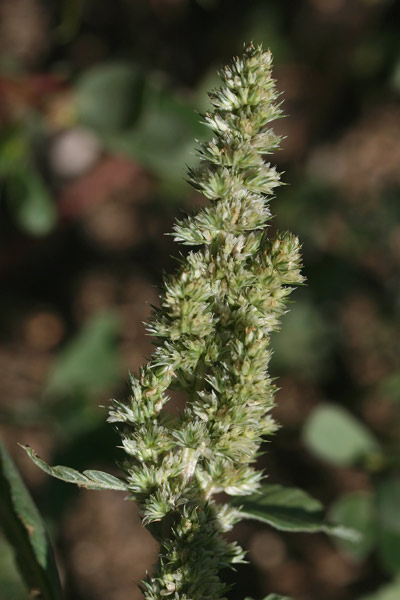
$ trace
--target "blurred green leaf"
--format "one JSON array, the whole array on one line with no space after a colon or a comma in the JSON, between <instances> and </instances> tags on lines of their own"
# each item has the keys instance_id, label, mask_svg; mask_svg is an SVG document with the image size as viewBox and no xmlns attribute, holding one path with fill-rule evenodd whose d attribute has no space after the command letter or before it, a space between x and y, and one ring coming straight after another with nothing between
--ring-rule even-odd
<instances>
[{"instance_id":1,"label":"blurred green leaf","mask_svg":"<svg viewBox=\"0 0 400 600\"><path fill-rule=\"evenodd\" d=\"M194 103L197 112L204 113L210 109L210 99L208 95L209 91L214 89L220 86L220 79L217 71L218 67L217 65L213 65L204 76L197 85L195 92Z\"/></svg>"},{"instance_id":2,"label":"blurred green leaf","mask_svg":"<svg viewBox=\"0 0 400 600\"><path fill-rule=\"evenodd\" d=\"M357 560L362 560L368 555L375 545L377 529L374 494L366 491L362 491L342 495L332 506L329 512L330 520L346 527L350 527L360 533L359 539L355 540L338 540L337 545L347 554L351 557Z\"/></svg>"},{"instance_id":3,"label":"blurred green leaf","mask_svg":"<svg viewBox=\"0 0 400 600\"><path fill-rule=\"evenodd\" d=\"M195 113L193 106L155 81L148 81L145 86L143 94L143 106L140 118L134 128L117 135L106 136L105 143L112 151L132 156L150 169L166 183L178 192L185 186L186 164L194 164L193 138L204 136L206 129L199 122L199 116Z\"/></svg>"},{"instance_id":4,"label":"blurred green leaf","mask_svg":"<svg viewBox=\"0 0 400 600\"><path fill-rule=\"evenodd\" d=\"M137 118L140 110L142 89L142 76L133 65L122 63L113 63L107 64L103 63L85 72L77 83L75 88L76 96L76 107L80 122L101 133L110 133L120 131L132 126Z\"/></svg>"},{"instance_id":5,"label":"blurred green leaf","mask_svg":"<svg viewBox=\"0 0 400 600\"><path fill-rule=\"evenodd\" d=\"M31 164L30 136L28 134L28 126L3 130L0 136L0 176L4 178L4 182L8 198L11 213L20 227L31 235L45 235L53 229L57 221L57 210L53 199L41 176Z\"/></svg>"},{"instance_id":6,"label":"blurred green leaf","mask_svg":"<svg viewBox=\"0 0 400 600\"><path fill-rule=\"evenodd\" d=\"M20 128L13 128L9 129L5 128L0 135L0 174L2 177L6 177L14 173L21 163L26 163L27 158L29 151L28 139L25 131Z\"/></svg>"},{"instance_id":7,"label":"blurred green leaf","mask_svg":"<svg viewBox=\"0 0 400 600\"><path fill-rule=\"evenodd\" d=\"M61 596L61 588L54 558L42 519L21 477L1 440L0 441L0 513L2 526L7 537L14 549L18 566L32 594L43 600L59 600Z\"/></svg>"},{"instance_id":8,"label":"blurred green leaf","mask_svg":"<svg viewBox=\"0 0 400 600\"><path fill-rule=\"evenodd\" d=\"M358 599L359 600L399 600L400 596L400 579L396 579L396 580L380 588L380 589L373 593Z\"/></svg>"},{"instance_id":9,"label":"blurred green leaf","mask_svg":"<svg viewBox=\"0 0 400 600\"><path fill-rule=\"evenodd\" d=\"M339 406L331 404L325 404L317 407L311 414L306 423L303 433L303 440L310 452L322 459L337 465L351 465L371 454L376 453L378 449L378 444L367 428L347 411Z\"/></svg>"},{"instance_id":10,"label":"blurred green leaf","mask_svg":"<svg viewBox=\"0 0 400 600\"><path fill-rule=\"evenodd\" d=\"M58 395L76 393L83 390L88 391L96 390L113 384L118 380L120 365L118 349L116 342L119 329L119 321L117 315L112 312L103 312L90 318L85 324L81 332L59 353L52 366L45 388L45 393Z\"/></svg>"},{"instance_id":11,"label":"blurred green leaf","mask_svg":"<svg viewBox=\"0 0 400 600\"><path fill-rule=\"evenodd\" d=\"M10 209L16 221L21 228L30 234L38 236L47 234L55 227L57 220L57 212L54 201L42 179L31 167L22 165L16 165L17 167L9 177L7 182L7 186L10 196Z\"/></svg>"},{"instance_id":12,"label":"blurred green leaf","mask_svg":"<svg viewBox=\"0 0 400 600\"><path fill-rule=\"evenodd\" d=\"M246 497L234 497L230 503L239 508L241 517L256 520L267 524L279 530L293 532L323 532L352 539L357 535L353 531L343 527L328 524L324 521L323 508L320 502L310 496L303 490L296 488L287 488L277 484L268 484L261 487L260 492Z\"/></svg>"},{"instance_id":13,"label":"blurred green leaf","mask_svg":"<svg viewBox=\"0 0 400 600\"><path fill-rule=\"evenodd\" d=\"M284 16L284 12L272 4L262 3L252 8L248 13L248 21L245 34L243 38L251 40L257 44L262 43L269 47L274 55L274 64L279 64L285 60L290 61L292 51L290 38L282 35L282 20Z\"/></svg>"},{"instance_id":14,"label":"blurred green leaf","mask_svg":"<svg viewBox=\"0 0 400 600\"><path fill-rule=\"evenodd\" d=\"M64 0L62 4L62 11L61 20L56 30L56 36L61 43L69 43L78 32L84 11L86 0Z\"/></svg>"},{"instance_id":15,"label":"blurred green leaf","mask_svg":"<svg viewBox=\"0 0 400 600\"><path fill-rule=\"evenodd\" d=\"M89 490L114 490L125 491L128 489L126 484L121 480L109 474L96 470L86 470L82 473L69 467L59 465L51 467L37 455L33 449L28 446L22 446L34 463L46 473L56 478L68 483L72 483Z\"/></svg>"},{"instance_id":16,"label":"blurred green leaf","mask_svg":"<svg viewBox=\"0 0 400 600\"><path fill-rule=\"evenodd\" d=\"M329 363L329 354L331 350L331 337L327 326L305 291L299 290L298 297L288 313L284 315L283 320L282 330L273 335L271 343L274 347L273 366L280 371L290 371L312 380L322 377Z\"/></svg>"},{"instance_id":17,"label":"blurred green leaf","mask_svg":"<svg viewBox=\"0 0 400 600\"><path fill-rule=\"evenodd\" d=\"M2 537L0 531L0 578L2 598L16 600L26 600L27 594L27 589L21 578L16 566L11 545Z\"/></svg>"},{"instance_id":18,"label":"blurred green leaf","mask_svg":"<svg viewBox=\"0 0 400 600\"><path fill-rule=\"evenodd\" d=\"M379 535L378 544L380 557L383 564L388 571L392 573L400 572L400 477L387 479L378 486L377 493L377 500L379 527Z\"/></svg>"}]
</instances>

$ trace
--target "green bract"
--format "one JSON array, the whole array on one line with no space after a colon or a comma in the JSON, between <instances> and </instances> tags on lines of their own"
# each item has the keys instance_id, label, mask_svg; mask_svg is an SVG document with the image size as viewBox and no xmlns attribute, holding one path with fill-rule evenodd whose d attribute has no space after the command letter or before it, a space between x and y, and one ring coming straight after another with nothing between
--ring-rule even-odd
<instances>
[{"instance_id":1,"label":"green bract","mask_svg":"<svg viewBox=\"0 0 400 600\"><path fill-rule=\"evenodd\" d=\"M269 413L273 405L274 387L268 374L270 333L277 329L293 285L301 284L299 242L290 232L268 239L266 228L271 216L268 204L275 187L279 185L279 173L262 157L278 147L280 141L270 128L270 123L281 115L274 81L271 76L271 54L249 45L243 55L221 71L222 87L210 94L213 111L204 115L205 124L212 130L213 138L200 147L200 166L189 174L192 185L211 200L211 204L195 216L179 221L174 228L175 241L200 248L190 252L175 275L166 278L160 306L148 328L157 341L157 348L151 360L131 382L132 394L127 402L114 401L108 421L117 424L127 456L125 464L129 489L139 504L142 519L161 543L160 557L153 573L144 583L144 595L149 600L158 600L165 596L178 600L216 600L225 594L226 588L217 575L220 569L243 559L243 549L226 541L221 534L241 518L237 509L216 503L212 495L221 492L236 496L252 494L259 488L262 474L253 467L263 436L272 434L277 428ZM186 407L175 421L164 412L169 388L186 392Z\"/></svg>"}]
</instances>

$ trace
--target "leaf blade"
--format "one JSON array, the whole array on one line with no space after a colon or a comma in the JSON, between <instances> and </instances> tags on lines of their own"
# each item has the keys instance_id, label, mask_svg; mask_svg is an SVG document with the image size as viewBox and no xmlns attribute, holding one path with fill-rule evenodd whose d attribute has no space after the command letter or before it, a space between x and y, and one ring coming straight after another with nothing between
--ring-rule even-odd
<instances>
[{"instance_id":1,"label":"leaf blade","mask_svg":"<svg viewBox=\"0 0 400 600\"><path fill-rule=\"evenodd\" d=\"M1 440L0 441L0 515L5 534L14 549L17 563L20 571L26 583L31 590L39 590L42 600L61 600L62 596L59 577L55 561L48 537L41 517L19 473Z\"/></svg>"},{"instance_id":2,"label":"leaf blade","mask_svg":"<svg viewBox=\"0 0 400 600\"><path fill-rule=\"evenodd\" d=\"M30 446L22 446L34 463L42 470L46 473L56 478L68 483L73 483L81 487L91 490L108 490L127 491L128 487L123 481L107 473L95 470L87 470L82 473L69 467L59 465L52 467L40 458Z\"/></svg>"},{"instance_id":3,"label":"leaf blade","mask_svg":"<svg viewBox=\"0 0 400 600\"><path fill-rule=\"evenodd\" d=\"M232 504L239 507L239 514L242 518L256 520L269 525L280 531L293 532L306 532L311 533L322 532L349 539L354 539L357 534L351 530L341 526L328 524L324 520L322 506L320 502L298 488L289 488L276 484L265 484L260 488L260 492L245 498L239 497L233 499Z\"/></svg>"},{"instance_id":4,"label":"leaf blade","mask_svg":"<svg viewBox=\"0 0 400 600\"><path fill-rule=\"evenodd\" d=\"M35 171L27 166L22 169L15 169L8 181L8 185L10 196L10 208L18 224L24 231L33 236L43 236L48 234L55 228L58 219L56 207L54 200L42 179Z\"/></svg>"},{"instance_id":5,"label":"leaf blade","mask_svg":"<svg viewBox=\"0 0 400 600\"><path fill-rule=\"evenodd\" d=\"M366 491L358 491L344 494L338 498L330 508L329 515L332 521L347 527L351 527L360 533L359 540L338 540L337 545L346 555L356 561L361 561L365 559L373 549L376 543L377 533L377 524L374 493Z\"/></svg>"},{"instance_id":6,"label":"leaf blade","mask_svg":"<svg viewBox=\"0 0 400 600\"><path fill-rule=\"evenodd\" d=\"M397 600L400 596L400 578L396 578L395 580L390 583L385 585L380 588L375 592L370 595L364 596L357 600Z\"/></svg>"},{"instance_id":7,"label":"leaf blade","mask_svg":"<svg viewBox=\"0 0 400 600\"><path fill-rule=\"evenodd\" d=\"M399 513L400 495L400 477L393 476L381 481L377 489L377 506L378 528L378 549L380 560L386 570L390 573L396 574L400 573L400 517Z\"/></svg>"},{"instance_id":8,"label":"leaf blade","mask_svg":"<svg viewBox=\"0 0 400 600\"><path fill-rule=\"evenodd\" d=\"M119 379L119 355L116 341L119 331L119 319L115 312L111 311L101 311L91 317L76 336L61 350L52 365L45 384L45 395L58 396L74 395L81 392L95 391L106 386L114 385Z\"/></svg>"},{"instance_id":9,"label":"leaf blade","mask_svg":"<svg viewBox=\"0 0 400 600\"><path fill-rule=\"evenodd\" d=\"M350 413L341 407L333 404L326 403L319 406L313 411L306 423L303 434L303 440L308 449L316 456L333 464L341 466L350 466L354 464L379 450L378 444L367 428Z\"/></svg>"}]
</instances>

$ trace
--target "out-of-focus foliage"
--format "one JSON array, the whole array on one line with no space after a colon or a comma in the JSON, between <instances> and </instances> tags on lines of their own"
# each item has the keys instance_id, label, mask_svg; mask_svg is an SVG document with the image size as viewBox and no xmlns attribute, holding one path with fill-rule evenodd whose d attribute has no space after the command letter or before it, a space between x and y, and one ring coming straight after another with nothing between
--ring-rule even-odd
<instances>
[{"instance_id":1,"label":"out-of-focus foliage","mask_svg":"<svg viewBox=\"0 0 400 600\"><path fill-rule=\"evenodd\" d=\"M83 330L67 345L62 350L52 364L44 388L44 393L49 396L60 396L66 398L75 396L83 390L95 392L115 385L120 374L120 363L116 345L116 341L119 328L117 315L110 313L97 314L86 322Z\"/></svg>"},{"instance_id":2,"label":"out-of-focus foliage","mask_svg":"<svg viewBox=\"0 0 400 600\"><path fill-rule=\"evenodd\" d=\"M111 63L94 67L83 74L77 82L75 90L75 104L79 121L83 124L101 133L123 132L132 127L139 117L143 83L143 79L136 69L127 63Z\"/></svg>"},{"instance_id":3,"label":"out-of-focus foliage","mask_svg":"<svg viewBox=\"0 0 400 600\"><path fill-rule=\"evenodd\" d=\"M372 550L376 542L377 531L377 527L374 502L374 498L370 491L361 491L344 494L332 505L330 513L332 520L354 528L361 533L358 540L340 541L340 547L352 557L357 560L363 560Z\"/></svg>"},{"instance_id":4,"label":"out-of-focus foliage","mask_svg":"<svg viewBox=\"0 0 400 600\"><path fill-rule=\"evenodd\" d=\"M44 181L30 162L29 155L29 141L24 130L5 131L0 139L0 176L4 181L5 191L8 197L10 209L16 221L22 229L33 235L45 235L55 227L57 219L57 215L54 203Z\"/></svg>"},{"instance_id":5,"label":"out-of-focus foliage","mask_svg":"<svg viewBox=\"0 0 400 600\"><path fill-rule=\"evenodd\" d=\"M335 405L325 404L317 407L310 415L304 429L304 440L309 450L319 457L336 465L352 465L362 460L367 461L369 457L374 456L378 450L378 446L368 429L359 422L345 410Z\"/></svg>"},{"instance_id":6,"label":"out-of-focus foliage","mask_svg":"<svg viewBox=\"0 0 400 600\"><path fill-rule=\"evenodd\" d=\"M27 592L26 587L18 572L16 563L15 562L14 554L11 549L11 547L4 538L0 538L0 558L1 586L2 592L6 598L15 598L15 600L25 600Z\"/></svg>"},{"instance_id":7,"label":"out-of-focus foliage","mask_svg":"<svg viewBox=\"0 0 400 600\"><path fill-rule=\"evenodd\" d=\"M399 2L387 1L302 0L297 2L204 0L80 1L50 3L37 0L2 0L0 7L0 289L0 371L2 387L0 430L47 522L56 545L67 600L140 598L132 587L152 565L156 551L134 520L134 504L113 502L114 492L76 494L73 487L44 479L30 469L15 442L34 445L47 462L109 472L117 454L117 440L104 422L108 397L125 395L123 378L144 363L152 349L141 322L148 320L162 271L173 268L169 238L164 236L181 207L189 211L201 201L182 180L186 163L196 162L192 138L203 136L194 110L207 111L206 89L212 88L215 70L251 39L270 47L275 57L275 76L286 100L279 133L287 137L277 158L287 184L273 204L278 215L273 226L294 231L302 241L308 287L299 290L273 344L272 368L280 389L275 417L283 426L269 446L265 466L270 483L303 488L330 508L330 520L365 533L358 542L329 542L317 534L306 539L250 522L236 533L240 543L248 549L254 567L239 567L237 597L264 598L272 590L297 600L393 600L399 597L398 481L400 449L399 401L400 213ZM303 442L316 418L327 405L347 421L334 438L335 455L357 442L345 464L324 459L316 447ZM17 573L9 568L12 555L0 548L0 597L25 598ZM322 440L325 448L334 430L329 428ZM110 523L99 540L99 523Z\"/></svg>"},{"instance_id":8,"label":"out-of-focus foliage","mask_svg":"<svg viewBox=\"0 0 400 600\"><path fill-rule=\"evenodd\" d=\"M395 600L398 598L400 591L400 583L398 579L393 582L393 583L385 585L377 592L367 596L363 596L360 600Z\"/></svg>"}]
</instances>

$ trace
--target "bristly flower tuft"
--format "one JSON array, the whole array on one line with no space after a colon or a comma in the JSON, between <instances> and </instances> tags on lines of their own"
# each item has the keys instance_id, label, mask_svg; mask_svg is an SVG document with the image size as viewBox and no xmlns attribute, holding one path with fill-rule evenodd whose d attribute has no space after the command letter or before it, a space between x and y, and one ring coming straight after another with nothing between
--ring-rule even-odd
<instances>
[{"instance_id":1,"label":"bristly flower tuft","mask_svg":"<svg viewBox=\"0 0 400 600\"><path fill-rule=\"evenodd\" d=\"M146 600L217 600L225 596L226 587L218 577L218 570L243 560L243 551L237 546L226 542L222 536L239 520L238 511L215 502L213 494L247 495L257 491L263 476L254 466L263 436L272 434L277 428L269 413L273 405L275 388L268 374L270 354L270 333L278 329L293 287L304 281L300 271L300 248L297 238L289 233L278 234L270 240L266 233L271 216L269 201L280 181L280 173L263 158L279 147L280 139L270 127L270 123L281 116L280 102L271 73L272 57L260 47L248 45L242 56L220 71L222 86L209 94L213 110L202 117L212 134L211 139L199 147L200 165L188 173L191 184L212 202L196 215L177 222L174 229L175 241L197 248L190 252L175 275L166 278L160 305L147 329L156 338L156 350L151 360L131 382L131 395L126 402L114 401L108 421L117 424L127 457L125 464L128 488L138 503L143 522L161 542L160 556L153 574L142 584ZM186 392L186 406L177 419L168 418L164 410L170 388Z\"/></svg>"}]
</instances>

